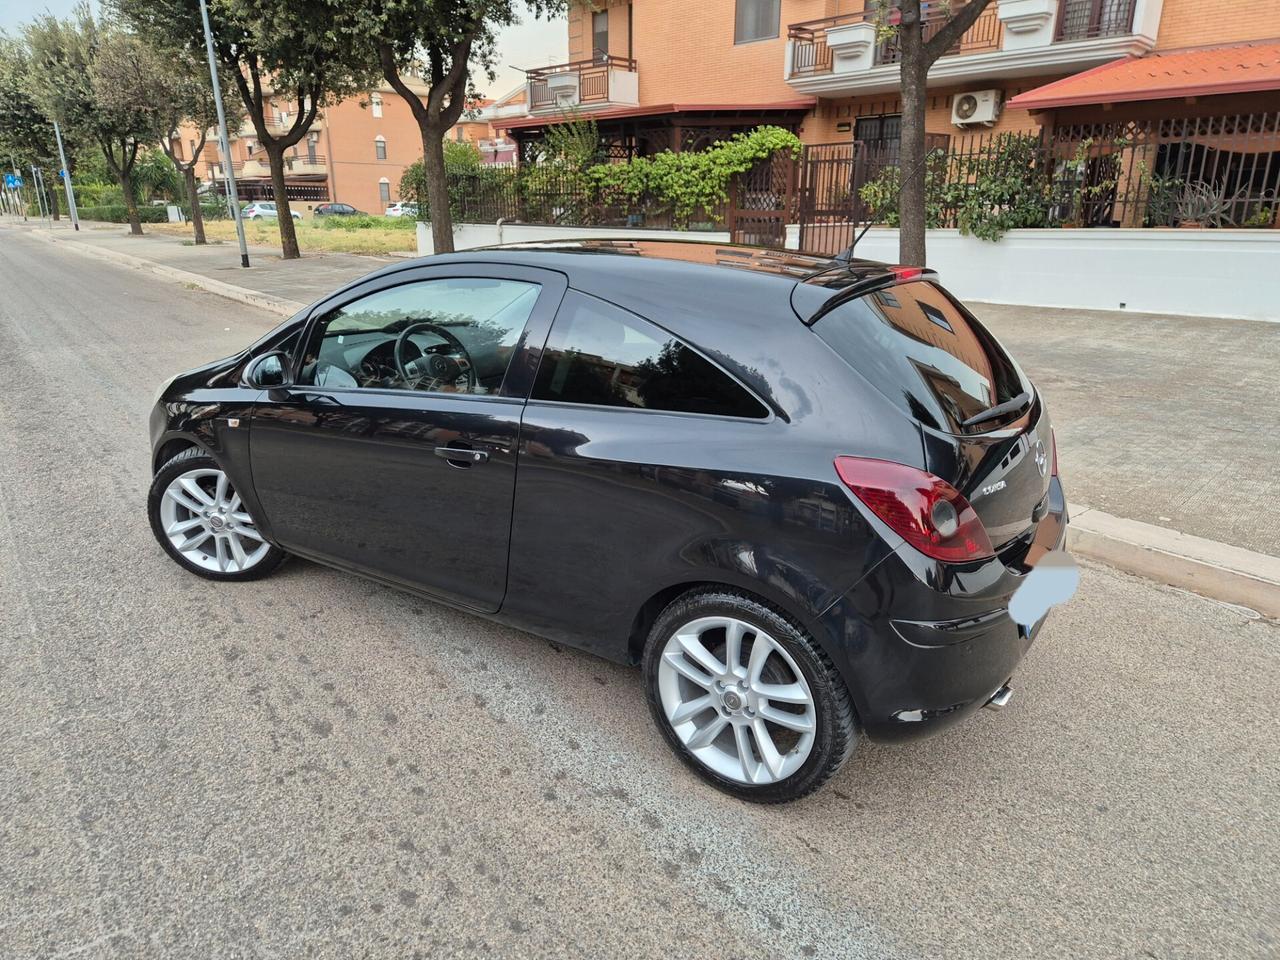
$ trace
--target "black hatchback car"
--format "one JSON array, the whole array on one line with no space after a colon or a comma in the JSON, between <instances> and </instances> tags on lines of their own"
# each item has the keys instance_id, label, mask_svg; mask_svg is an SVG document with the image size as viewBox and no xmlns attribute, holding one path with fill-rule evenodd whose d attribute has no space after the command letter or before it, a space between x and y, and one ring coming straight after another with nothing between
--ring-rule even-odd
<instances>
[{"instance_id":1,"label":"black hatchback car","mask_svg":"<svg viewBox=\"0 0 1280 960\"><path fill-rule=\"evenodd\" d=\"M1041 396L993 337L927 271L754 248L691 242L587 241L476 250L397 265L361 279L304 311L240 354L175 377L163 387L150 419L154 475L148 513L159 543L185 569L216 580L263 577L292 553L374 578L612 659L640 663L655 721L678 755L721 789L758 802L794 799L824 783L851 754L859 728L875 739L905 738L934 731L1007 694L1006 683L1036 634L1009 618L1009 599L1040 557L1063 544L1067 519L1049 419Z\"/></svg>"}]
</instances>

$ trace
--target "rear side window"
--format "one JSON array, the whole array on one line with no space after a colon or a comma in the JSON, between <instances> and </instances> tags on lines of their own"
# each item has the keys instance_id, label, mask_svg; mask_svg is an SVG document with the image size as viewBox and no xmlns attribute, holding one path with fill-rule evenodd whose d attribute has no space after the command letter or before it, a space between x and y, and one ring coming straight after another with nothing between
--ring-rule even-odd
<instances>
[{"instance_id":1,"label":"rear side window","mask_svg":"<svg viewBox=\"0 0 1280 960\"><path fill-rule=\"evenodd\" d=\"M920 281L887 287L837 307L814 324L813 330L843 359L904 410L926 425L953 433L976 432L998 428L999 422L990 422L965 430L961 425L966 419L1020 395L1027 387L1019 369L982 325L934 283Z\"/></svg>"},{"instance_id":2,"label":"rear side window","mask_svg":"<svg viewBox=\"0 0 1280 960\"><path fill-rule=\"evenodd\" d=\"M585 295L570 290L554 323L540 363L532 393L534 399L631 408L749 418L766 418L768 410L748 391L705 358L667 332L627 312Z\"/></svg>"}]
</instances>

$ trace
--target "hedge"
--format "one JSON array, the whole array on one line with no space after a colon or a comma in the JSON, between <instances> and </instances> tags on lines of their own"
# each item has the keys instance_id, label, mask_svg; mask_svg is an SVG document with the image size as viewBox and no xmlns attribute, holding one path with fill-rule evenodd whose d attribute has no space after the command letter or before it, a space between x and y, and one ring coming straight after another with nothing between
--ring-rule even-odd
<instances>
[{"instance_id":1,"label":"hedge","mask_svg":"<svg viewBox=\"0 0 1280 960\"><path fill-rule=\"evenodd\" d=\"M78 207L78 213L81 219L117 223L129 223L127 208L122 204L114 205ZM165 207L141 206L137 210L140 223L162 223L168 221L168 215Z\"/></svg>"}]
</instances>

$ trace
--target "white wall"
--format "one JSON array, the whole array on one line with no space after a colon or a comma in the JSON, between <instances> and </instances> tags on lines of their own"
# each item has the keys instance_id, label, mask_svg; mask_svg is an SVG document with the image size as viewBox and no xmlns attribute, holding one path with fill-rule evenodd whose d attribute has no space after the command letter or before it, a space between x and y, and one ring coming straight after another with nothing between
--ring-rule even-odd
<instances>
[{"instance_id":1,"label":"white wall","mask_svg":"<svg viewBox=\"0 0 1280 960\"><path fill-rule=\"evenodd\" d=\"M455 225L454 239L455 249L460 250L506 243L529 242L548 240L594 239L661 240L703 240L728 244L731 235L726 231L684 231L591 227L569 227L522 224L466 224ZM418 252L425 256L433 253L430 225L419 221L417 225Z\"/></svg>"},{"instance_id":2,"label":"white wall","mask_svg":"<svg viewBox=\"0 0 1280 960\"><path fill-rule=\"evenodd\" d=\"M930 230L926 241L929 266L939 272L941 281L960 298L1002 303L1241 318L1280 321L1280 230L1108 229L1033 229L1012 231L994 243L960 235L957 230ZM898 258L897 230L872 228L857 246L858 257L895 262Z\"/></svg>"},{"instance_id":3,"label":"white wall","mask_svg":"<svg viewBox=\"0 0 1280 960\"><path fill-rule=\"evenodd\" d=\"M929 265L938 271L947 287L963 299L1042 306L1243 318L1280 322L1280 230L1045 229L1011 231L996 243L960 236L957 230L931 230L927 238ZM526 225L462 224L455 231L456 249L526 241L585 238L652 239L696 239L729 243L728 232L691 232ZM859 242L857 256L895 263L898 259L897 230L873 227ZM429 225L419 223L418 251L426 256L432 252ZM792 224L787 230L787 246L798 245L798 229Z\"/></svg>"}]
</instances>

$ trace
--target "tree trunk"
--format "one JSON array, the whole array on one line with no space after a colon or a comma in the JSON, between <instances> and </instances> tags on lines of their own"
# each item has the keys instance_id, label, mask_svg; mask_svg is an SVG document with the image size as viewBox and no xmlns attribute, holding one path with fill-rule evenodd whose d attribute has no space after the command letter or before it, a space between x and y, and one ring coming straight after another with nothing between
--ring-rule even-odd
<instances>
[{"instance_id":1,"label":"tree trunk","mask_svg":"<svg viewBox=\"0 0 1280 960\"><path fill-rule=\"evenodd\" d=\"M264 143L268 157L272 180L273 196L277 210L278 226L281 243L281 259L299 259L300 254L294 222L286 193L283 150L270 147Z\"/></svg>"},{"instance_id":2,"label":"tree trunk","mask_svg":"<svg viewBox=\"0 0 1280 960\"><path fill-rule=\"evenodd\" d=\"M909 27L905 17L900 29L902 56L900 74L902 112L901 117L899 160L901 187L899 199L899 260L903 265L926 266L926 186L925 137L926 88L928 65L926 61L918 18L913 27Z\"/></svg>"},{"instance_id":3,"label":"tree trunk","mask_svg":"<svg viewBox=\"0 0 1280 960\"><path fill-rule=\"evenodd\" d=\"M53 221L59 221L60 217L57 192L54 186L57 177L45 179L45 190L48 207L51 212Z\"/></svg>"},{"instance_id":4,"label":"tree trunk","mask_svg":"<svg viewBox=\"0 0 1280 960\"><path fill-rule=\"evenodd\" d=\"M206 241L200 200L194 166L193 163L184 170L184 177L191 213L191 218L194 234L194 244L199 245L205 245Z\"/></svg>"},{"instance_id":5,"label":"tree trunk","mask_svg":"<svg viewBox=\"0 0 1280 960\"><path fill-rule=\"evenodd\" d=\"M131 234L137 236L143 235L132 178L132 165L120 166L118 177L122 191Z\"/></svg>"},{"instance_id":6,"label":"tree trunk","mask_svg":"<svg viewBox=\"0 0 1280 960\"><path fill-rule=\"evenodd\" d=\"M448 184L444 161L443 142L444 131L427 124L422 130L424 175L426 180L428 208L432 231L433 252L437 254L454 252L453 231Z\"/></svg>"}]
</instances>

